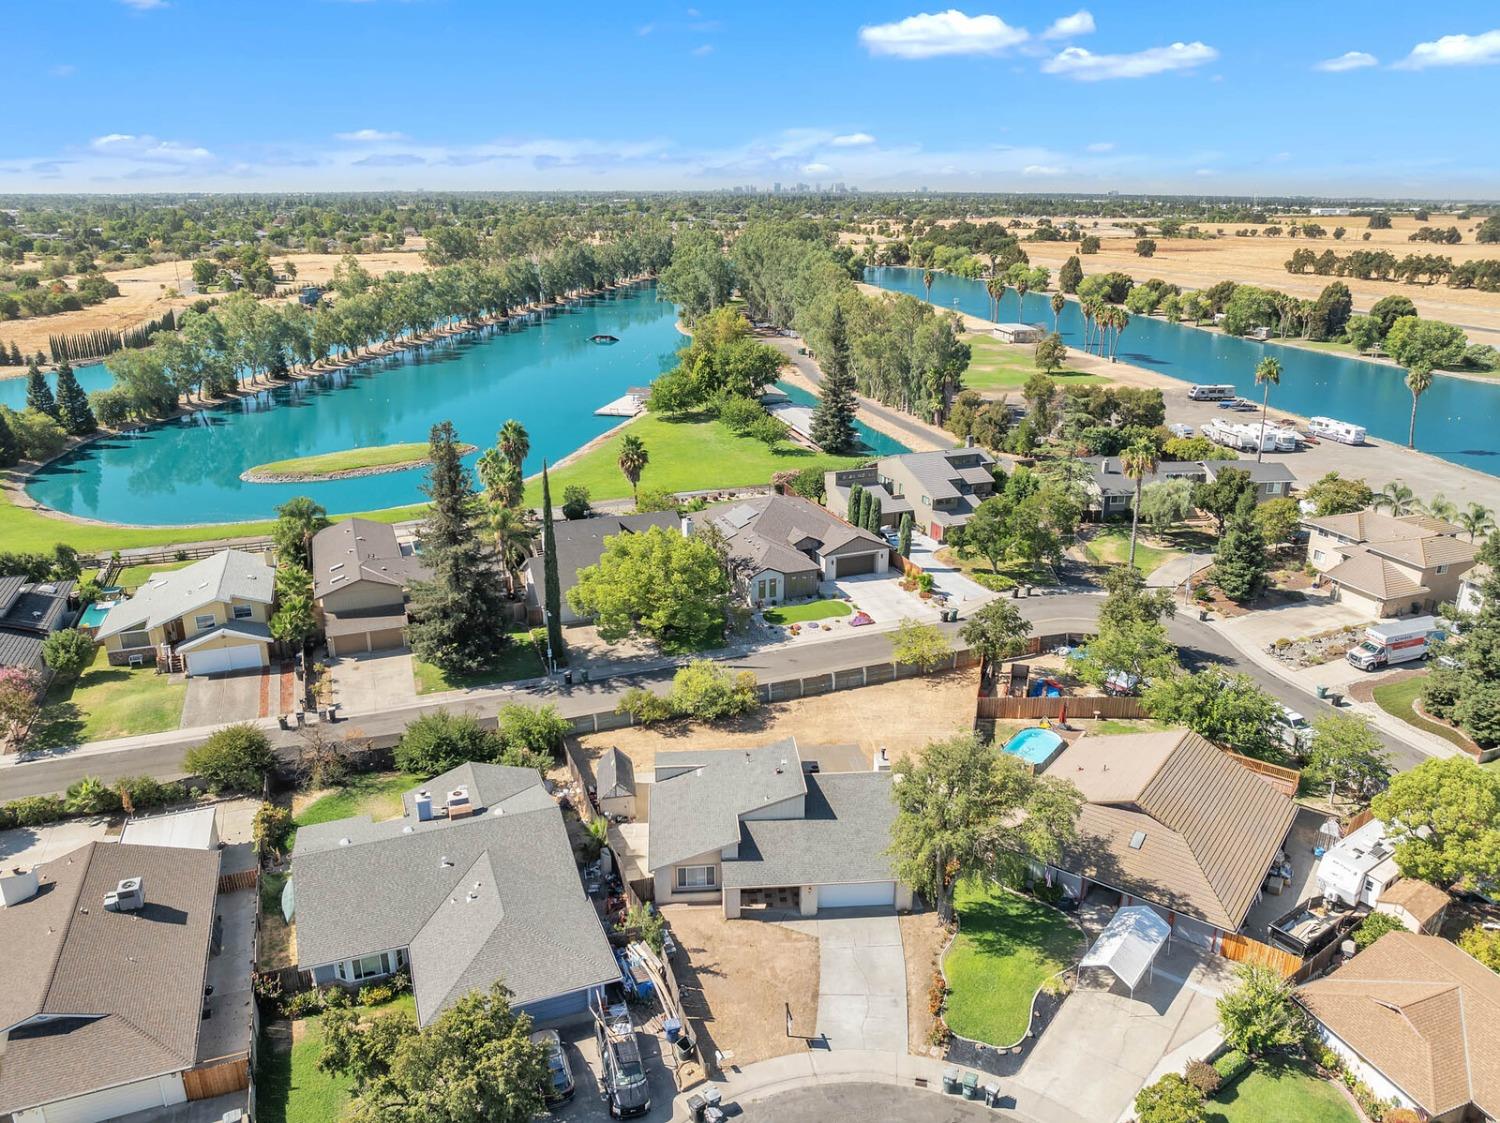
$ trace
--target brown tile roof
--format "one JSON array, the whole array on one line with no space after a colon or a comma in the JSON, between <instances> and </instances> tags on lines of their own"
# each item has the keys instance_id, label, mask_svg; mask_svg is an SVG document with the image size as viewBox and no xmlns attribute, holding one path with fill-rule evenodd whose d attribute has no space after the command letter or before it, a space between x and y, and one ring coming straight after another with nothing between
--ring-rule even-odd
<instances>
[{"instance_id":1,"label":"brown tile roof","mask_svg":"<svg viewBox=\"0 0 1500 1123\"><path fill-rule=\"evenodd\" d=\"M1416 878L1400 878L1380 894L1380 905L1400 906L1420 925L1425 925L1444 910L1450 902L1448 894L1427 882Z\"/></svg>"},{"instance_id":2,"label":"brown tile roof","mask_svg":"<svg viewBox=\"0 0 1500 1123\"><path fill-rule=\"evenodd\" d=\"M1357 512L1305 520L1309 526L1359 542L1388 542L1419 539L1436 535L1451 536L1460 533L1460 528L1448 522L1423 515L1392 516L1370 509Z\"/></svg>"},{"instance_id":3,"label":"brown tile roof","mask_svg":"<svg viewBox=\"0 0 1500 1123\"><path fill-rule=\"evenodd\" d=\"M1443 534L1438 534L1418 539L1376 543L1369 544L1367 548L1372 552L1416 565L1424 569L1440 565L1460 566L1473 563L1478 549L1473 543Z\"/></svg>"},{"instance_id":4,"label":"brown tile roof","mask_svg":"<svg viewBox=\"0 0 1500 1123\"><path fill-rule=\"evenodd\" d=\"M1373 553L1366 547L1354 547L1343 562L1325 572L1328 579L1383 600L1422 595L1432 590L1413 579L1409 572Z\"/></svg>"},{"instance_id":5,"label":"brown tile roof","mask_svg":"<svg viewBox=\"0 0 1500 1123\"><path fill-rule=\"evenodd\" d=\"M1288 834L1295 815L1295 803L1197 734L1182 729L1165 732L1077 739L1047 767L1047 775L1073 781L1087 801L1079 819L1079 839L1062 859L1063 867L1230 931L1238 928L1253 903L1274 855ZM1129 845L1137 831L1146 836L1137 847Z\"/></svg>"},{"instance_id":6,"label":"brown tile roof","mask_svg":"<svg viewBox=\"0 0 1500 1123\"><path fill-rule=\"evenodd\" d=\"M96 1016L61 1032L10 1040L0 1059L0 1115L136 1080L189 1069L195 1064L207 960L219 871L219 852L113 843L92 843L36 869L41 889L35 897L0 911L0 1027L12 1027L39 1014ZM117 913L104 910L103 899L123 878L142 876L147 904L139 911Z\"/></svg>"},{"instance_id":7,"label":"brown tile roof","mask_svg":"<svg viewBox=\"0 0 1500 1123\"><path fill-rule=\"evenodd\" d=\"M1500 1114L1500 990L1500 976L1441 938L1393 931L1328 975L1299 989L1298 998L1325 1027L1408 1094L1430 1114L1439 1115L1471 1103L1491 1117Z\"/></svg>"}]
</instances>

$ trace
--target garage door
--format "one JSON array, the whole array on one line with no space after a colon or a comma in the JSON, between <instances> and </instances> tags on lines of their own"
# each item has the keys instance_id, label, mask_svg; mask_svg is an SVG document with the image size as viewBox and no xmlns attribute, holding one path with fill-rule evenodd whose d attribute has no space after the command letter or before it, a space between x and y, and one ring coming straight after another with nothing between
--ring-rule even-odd
<instances>
[{"instance_id":1,"label":"garage door","mask_svg":"<svg viewBox=\"0 0 1500 1123\"><path fill-rule=\"evenodd\" d=\"M875 570L876 554L868 554L836 558L836 577L844 577L861 574L873 573Z\"/></svg>"},{"instance_id":2,"label":"garage door","mask_svg":"<svg viewBox=\"0 0 1500 1123\"><path fill-rule=\"evenodd\" d=\"M818 890L818 909L886 906L894 906L895 884L892 880L883 882L835 884L821 885Z\"/></svg>"},{"instance_id":3,"label":"garage door","mask_svg":"<svg viewBox=\"0 0 1500 1123\"><path fill-rule=\"evenodd\" d=\"M133 1112L167 1106L168 1102L164 1095L164 1087L170 1078L160 1080L150 1079L57 1102L42 1109L38 1116L48 1123L95 1123Z\"/></svg>"},{"instance_id":4,"label":"garage door","mask_svg":"<svg viewBox=\"0 0 1500 1123\"><path fill-rule=\"evenodd\" d=\"M187 675L203 675L262 666L261 649L257 646L242 645L235 647L187 653Z\"/></svg>"}]
</instances>

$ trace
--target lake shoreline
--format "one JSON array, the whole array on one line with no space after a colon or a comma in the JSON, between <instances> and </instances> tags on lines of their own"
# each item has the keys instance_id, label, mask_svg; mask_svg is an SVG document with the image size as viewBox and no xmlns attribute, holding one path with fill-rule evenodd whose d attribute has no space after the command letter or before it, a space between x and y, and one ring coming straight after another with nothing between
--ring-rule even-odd
<instances>
[{"instance_id":1,"label":"lake shoreline","mask_svg":"<svg viewBox=\"0 0 1500 1123\"><path fill-rule=\"evenodd\" d=\"M314 483L403 472L430 463L430 456L424 455L419 457L386 464L334 470L323 472L283 472L271 473L259 471L255 468L248 469L239 476L242 481L253 484ZM457 447L459 456L467 456L479 450L477 445L460 443Z\"/></svg>"}]
</instances>

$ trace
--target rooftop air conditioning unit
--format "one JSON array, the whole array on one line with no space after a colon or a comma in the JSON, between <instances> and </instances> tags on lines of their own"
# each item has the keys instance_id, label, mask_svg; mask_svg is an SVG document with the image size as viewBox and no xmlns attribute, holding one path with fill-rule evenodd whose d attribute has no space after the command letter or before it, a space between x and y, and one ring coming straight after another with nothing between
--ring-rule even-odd
<instances>
[{"instance_id":1,"label":"rooftop air conditioning unit","mask_svg":"<svg viewBox=\"0 0 1500 1123\"><path fill-rule=\"evenodd\" d=\"M469 798L467 787L458 787L448 793L447 802L448 816L450 820L465 818L471 816L474 810Z\"/></svg>"},{"instance_id":2,"label":"rooftop air conditioning unit","mask_svg":"<svg viewBox=\"0 0 1500 1123\"><path fill-rule=\"evenodd\" d=\"M105 894L104 907L107 911L118 912L135 911L143 908L145 903L143 877L130 877L120 881L115 891Z\"/></svg>"}]
</instances>

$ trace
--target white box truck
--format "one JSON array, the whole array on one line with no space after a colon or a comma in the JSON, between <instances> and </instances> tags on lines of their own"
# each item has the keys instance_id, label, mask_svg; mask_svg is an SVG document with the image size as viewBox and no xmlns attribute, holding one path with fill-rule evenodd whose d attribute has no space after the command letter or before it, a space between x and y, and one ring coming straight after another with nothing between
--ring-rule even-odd
<instances>
[{"instance_id":1,"label":"white box truck","mask_svg":"<svg viewBox=\"0 0 1500 1123\"><path fill-rule=\"evenodd\" d=\"M1393 664L1420 659L1428 654L1430 637L1437 629L1437 620L1430 615L1407 620L1373 625L1367 628L1360 643L1348 652L1346 658L1353 665L1367 671Z\"/></svg>"}]
</instances>

